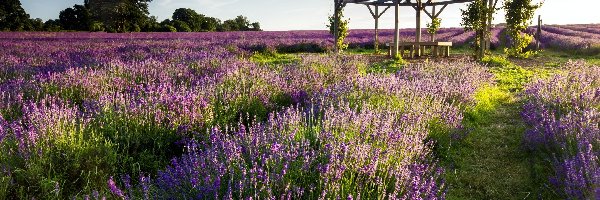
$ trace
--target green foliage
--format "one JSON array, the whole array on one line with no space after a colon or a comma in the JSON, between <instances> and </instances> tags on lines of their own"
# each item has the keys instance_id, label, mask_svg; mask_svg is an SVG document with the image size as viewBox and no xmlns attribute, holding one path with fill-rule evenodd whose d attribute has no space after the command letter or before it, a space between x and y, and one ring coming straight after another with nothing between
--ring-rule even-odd
<instances>
[{"instance_id":1,"label":"green foliage","mask_svg":"<svg viewBox=\"0 0 600 200\"><path fill-rule=\"evenodd\" d=\"M180 140L182 135L177 134L175 129L160 122L156 122L152 117L136 117L113 111L109 108L104 108L100 116L95 119L92 128L115 146L114 150L118 153L118 161L115 165L117 168L115 174L124 174L139 175L141 172L154 174L160 169L168 164L171 158L178 156L182 153L183 149L175 143Z\"/></svg>"},{"instance_id":2,"label":"green foliage","mask_svg":"<svg viewBox=\"0 0 600 200\"><path fill-rule=\"evenodd\" d=\"M494 56L483 57L482 61L491 65L492 66L491 70L495 75L498 86L502 89L513 92L518 91L522 91L525 84L531 81L533 75L533 71L527 70L520 66L513 64L504 57Z\"/></svg>"},{"instance_id":3,"label":"green foliage","mask_svg":"<svg viewBox=\"0 0 600 200\"><path fill-rule=\"evenodd\" d=\"M92 24L91 15L87 7L80 5L75 4L72 8L68 8L64 10L60 11L59 17L59 21L61 25L62 29L67 30L88 31L92 28L91 26Z\"/></svg>"},{"instance_id":4,"label":"green foliage","mask_svg":"<svg viewBox=\"0 0 600 200\"><path fill-rule=\"evenodd\" d=\"M187 8L180 8L175 10L172 16L173 21L178 21L183 22L189 26L190 31L183 31L179 29L177 25L174 26L181 32L197 32L201 31L202 26L204 19L204 15L199 14L194 10Z\"/></svg>"},{"instance_id":5,"label":"green foliage","mask_svg":"<svg viewBox=\"0 0 600 200\"><path fill-rule=\"evenodd\" d=\"M148 3L153 0L129 0L125 1L119 0L86 0L86 6L91 11L91 15L93 20L101 22L105 25L105 29L111 32L127 32L136 31L136 24L138 28L144 25L148 19L149 10L148 9Z\"/></svg>"},{"instance_id":6,"label":"green foliage","mask_svg":"<svg viewBox=\"0 0 600 200\"><path fill-rule=\"evenodd\" d=\"M474 42L474 50L478 56L478 58L482 58L486 52L482 52L485 48L484 44L484 40L491 36L487 29L488 20L493 17L494 11L495 13L495 8L490 8L487 4L488 0L476 0L468 4L467 9L463 10L461 8L462 16L462 20L461 24L466 31L475 31L476 34Z\"/></svg>"},{"instance_id":7,"label":"green foliage","mask_svg":"<svg viewBox=\"0 0 600 200\"><path fill-rule=\"evenodd\" d=\"M298 62L301 59L296 56L291 54L280 54L276 52L268 51L266 52L257 52L253 54L250 58L250 60L256 63L263 64L274 65L278 65L292 63Z\"/></svg>"},{"instance_id":8,"label":"green foliage","mask_svg":"<svg viewBox=\"0 0 600 200\"><path fill-rule=\"evenodd\" d=\"M92 22L90 26L90 31L95 32L100 32L105 30L104 25L102 22Z\"/></svg>"},{"instance_id":9,"label":"green foliage","mask_svg":"<svg viewBox=\"0 0 600 200\"><path fill-rule=\"evenodd\" d=\"M373 64L367 68L366 73L395 73L403 68L406 64L405 60L399 59L401 60L397 60L393 59L395 60L387 60L382 62L378 62Z\"/></svg>"},{"instance_id":10,"label":"green foliage","mask_svg":"<svg viewBox=\"0 0 600 200\"><path fill-rule=\"evenodd\" d=\"M482 62L494 67L500 67L512 65L512 63L504 57L498 56L487 56L483 58L482 57L481 62Z\"/></svg>"},{"instance_id":11,"label":"green foliage","mask_svg":"<svg viewBox=\"0 0 600 200\"><path fill-rule=\"evenodd\" d=\"M29 19L28 26L26 30L29 31L43 31L44 29L44 23L42 19L38 18L34 19Z\"/></svg>"},{"instance_id":12,"label":"green foliage","mask_svg":"<svg viewBox=\"0 0 600 200\"><path fill-rule=\"evenodd\" d=\"M190 28L186 22L178 20L174 20L170 22L173 24L171 25L176 28L177 32L191 32L193 31L192 28Z\"/></svg>"},{"instance_id":13,"label":"green foliage","mask_svg":"<svg viewBox=\"0 0 600 200\"><path fill-rule=\"evenodd\" d=\"M44 31L57 32L61 30L62 29L61 26L60 21L57 19L53 19L55 20L49 19L51 20L47 20L44 24Z\"/></svg>"},{"instance_id":14,"label":"green foliage","mask_svg":"<svg viewBox=\"0 0 600 200\"><path fill-rule=\"evenodd\" d=\"M260 25L258 22L250 23L250 22L247 18L247 17L241 15L234 18L236 19L225 20L222 25L220 29L220 31L260 31Z\"/></svg>"},{"instance_id":15,"label":"green foliage","mask_svg":"<svg viewBox=\"0 0 600 200\"><path fill-rule=\"evenodd\" d=\"M531 23L534 15L535 10L541 7L542 3L537 4L533 4L531 0L508 0L504 2L505 15L507 24L507 33L512 39L511 48L505 50L505 52L508 56L522 58L527 58L534 54L534 52L524 50L532 42L533 36L524 32Z\"/></svg>"},{"instance_id":16,"label":"green foliage","mask_svg":"<svg viewBox=\"0 0 600 200\"><path fill-rule=\"evenodd\" d=\"M174 27L170 25L162 25L159 31L160 32L177 32L177 29Z\"/></svg>"},{"instance_id":17,"label":"green foliage","mask_svg":"<svg viewBox=\"0 0 600 200\"><path fill-rule=\"evenodd\" d=\"M395 64L398 64L403 65L407 64L407 63L400 54L396 54L393 59L394 59Z\"/></svg>"},{"instance_id":18,"label":"green foliage","mask_svg":"<svg viewBox=\"0 0 600 200\"><path fill-rule=\"evenodd\" d=\"M434 39L435 35L440 28L441 24L441 19L436 17L432 19L431 23L428 23L427 26L427 31L432 37L432 41L434 41Z\"/></svg>"},{"instance_id":19,"label":"green foliage","mask_svg":"<svg viewBox=\"0 0 600 200\"><path fill-rule=\"evenodd\" d=\"M221 25L221 21L219 19L212 17L205 17L203 22L202 25L202 30L204 31L213 32L218 30ZM256 23L258 23L257 21Z\"/></svg>"},{"instance_id":20,"label":"green foliage","mask_svg":"<svg viewBox=\"0 0 600 200\"><path fill-rule=\"evenodd\" d=\"M349 35L348 29L349 31L348 23L349 25L349 20L344 19L343 10L343 8L339 8L339 11L337 16L332 15L328 18L330 23L326 26L329 28L330 35L331 33L334 37L338 36L336 37L338 38L334 38L337 45L339 51L341 51L345 50L348 46L348 44L344 42L345 38ZM335 25L336 18L339 23L337 29L337 33L335 33L336 28Z\"/></svg>"},{"instance_id":21,"label":"green foliage","mask_svg":"<svg viewBox=\"0 0 600 200\"><path fill-rule=\"evenodd\" d=\"M27 30L29 25L29 20L30 16L25 11L22 7L19 0L3 0L0 4L0 31L20 31Z\"/></svg>"},{"instance_id":22,"label":"green foliage","mask_svg":"<svg viewBox=\"0 0 600 200\"><path fill-rule=\"evenodd\" d=\"M106 186L106 180L116 172L118 160L114 145L88 127L78 122L59 122L55 124L47 124L55 130L40 135L37 145L25 147L30 153L23 152L16 138L12 137L6 139L0 147L0 163L10 166L13 173L8 176L0 175L0 198L15 199L67 199L74 195L90 194L96 190L102 191ZM2 185L7 178L12 182L8 185Z\"/></svg>"},{"instance_id":23,"label":"green foliage","mask_svg":"<svg viewBox=\"0 0 600 200\"><path fill-rule=\"evenodd\" d=\"M475 94L475 100L478 103L467 112L467 116L472 120L476 121L493 120L486 117L495 111L501 106L500 102L506 102L512 98L509 92L499 87L495 86L486 86L477 90Z\"/></svg>"}]
</instances>

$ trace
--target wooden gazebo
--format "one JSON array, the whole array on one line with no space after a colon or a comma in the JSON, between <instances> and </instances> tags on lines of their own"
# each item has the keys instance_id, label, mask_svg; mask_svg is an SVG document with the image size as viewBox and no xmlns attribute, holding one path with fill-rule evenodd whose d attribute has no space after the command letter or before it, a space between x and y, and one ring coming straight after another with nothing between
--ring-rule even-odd
<instances>
[{"instance_id":1,"label":"wooden gazebo","mask_svg":"<svg viewBox=\"0 0 600 200\"><path fill-rule=\"evenodd\" d=\"M415 44L416 56L421 56L421 50L420 45L422 45L421 22L421 15L423 11L432 19L437 18L446 7L451 4L471 2L475 0L334 0L336 4L335 7L335 17L346 4L361 4L366 5L375 21L375 43L378 44L378 37L379 19L392 5L395 9L395 31L392 49L392 54L394 55L398 54L399 46L399 6L409 6L414 8L416 12L416 36L414 44ZM379 13L379 7L385 7L383 11ZM437 6L442 7L436 11ZM431 7L431 12L426 8Z\"/></svg>"}]
</instances>

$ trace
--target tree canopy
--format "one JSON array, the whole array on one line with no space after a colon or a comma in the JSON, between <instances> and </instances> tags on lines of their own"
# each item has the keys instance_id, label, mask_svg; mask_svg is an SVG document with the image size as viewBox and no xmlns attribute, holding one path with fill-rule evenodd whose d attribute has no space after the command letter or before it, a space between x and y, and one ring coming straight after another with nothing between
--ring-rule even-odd
<instances>
[{"instance_id":1,"label":"tree canopy","mask_svg":"<svg viewBox=\"0 0 600 200\"><path fill-rule=\"evenodd\" d=\"M0 5L0 30L9 31L20 31L27 30L30 25L30 17L25 11L22 7L19 0L2 0L2 2Z\"/></svg>"},{"instance_id":2,"label":"tree canopy","mask_svg":"<svg viewBox=\"0 0 600 200\"><path fill-rule=\"evenodd\" d=\"M73 8L68 8L60 12L59 17L60 26L64 29L69 30L85 31L89 31L92 22L91 19L91 15L87 7L83 5L74 5Z\"/></svg>"},{"instance_id":3,"label":"tree canopy","mask_svg":"<svg viewBox=\"0 0 600 200\"><path fill-rule=\"evenodd\" d=\"M86 4L91 12L93 20L99 21L104 24L106 30L113 32L125 32L140 31L142 26L144 26L147 21L149 12L148 9L148 3L153 0L86 0Z\"/></svg>"},{"instance_id":4,"label":"tree canopy","mask_svg":"<svg viewBox=\"0 0 600 200\"><path fill-rule=\"evenodd\" d=\"M238 16L233 19L222 21L216 18L203 15L190 8L180 8L175 10L171 19L165 20L159 23L155 16L149 16L148 4L153 0L85 0L83 5L76 4L59 12L59 19L51 19L45 22L40 19L31 19L22 7L19 0L3 0L0 4L0 31L97 31L120 32L137 32L141 31L148 32L201 32L224 31L261 31L259 22L251 22L244 16Z\"/></svg>"}]
</instances>

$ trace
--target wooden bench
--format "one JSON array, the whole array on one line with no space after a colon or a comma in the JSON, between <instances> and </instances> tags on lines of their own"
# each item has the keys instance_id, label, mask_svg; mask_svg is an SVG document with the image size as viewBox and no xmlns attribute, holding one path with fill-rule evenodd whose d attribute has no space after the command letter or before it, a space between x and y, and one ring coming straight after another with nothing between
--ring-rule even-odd
<instances>
[{"instance_id":1,"label":"wooden bench","mask_svg":"<svg viewBox=\"0 0 600 200\"><path fill-rule=\"evenodd\" d=\"M413 58L417 53L416 51L416 47L420 45L420 48L421 52L425 52L426 47L430 47L431 49L431 55L437 57L437 56L441 56L448 57L450 54L450 47L452 46L452 42L402 42L400 43L399 44L399 52L398 52L403 58L404 56L404 50L409 50L409 57ZM388 54L390 56L392 56L393 43L386 43L386 47L389 47Z\"/></svg>"},{"instance_id":2,"label":"wooden bench","mask_svg":"<svg viewBox=\"0 0 600 200\"><path fill-rule=\"evenodd\" d=\"M415 47L413 44L403 43L399 43L399 45L398 54L403 57L406 57L404 56L404 52L405 50L409 51L408 57L412 57ZM385 43L386 47L390 47L388 49L388 56L390 56L391 58L392 54L393 44L391 43Z\"/></svg>"}]
</instances>

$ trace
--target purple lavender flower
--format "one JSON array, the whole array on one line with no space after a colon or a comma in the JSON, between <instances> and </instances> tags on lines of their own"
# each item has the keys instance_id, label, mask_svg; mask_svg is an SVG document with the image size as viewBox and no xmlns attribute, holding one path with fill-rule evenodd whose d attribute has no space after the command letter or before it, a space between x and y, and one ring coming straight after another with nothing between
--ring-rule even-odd
<instances>
[{"instance_id":1,"label":"purple lavender flower","mask_svg":"<svg viewBox=\"0 0 600 200\"><path fill-rule=\"evenodd\" d=\"M126 199L126 197L123 191L119 189L114 180L113 179L112 175L108 181L108 186L112 194L120 198L125 199Z\"/></svg>"}]
</instances>

